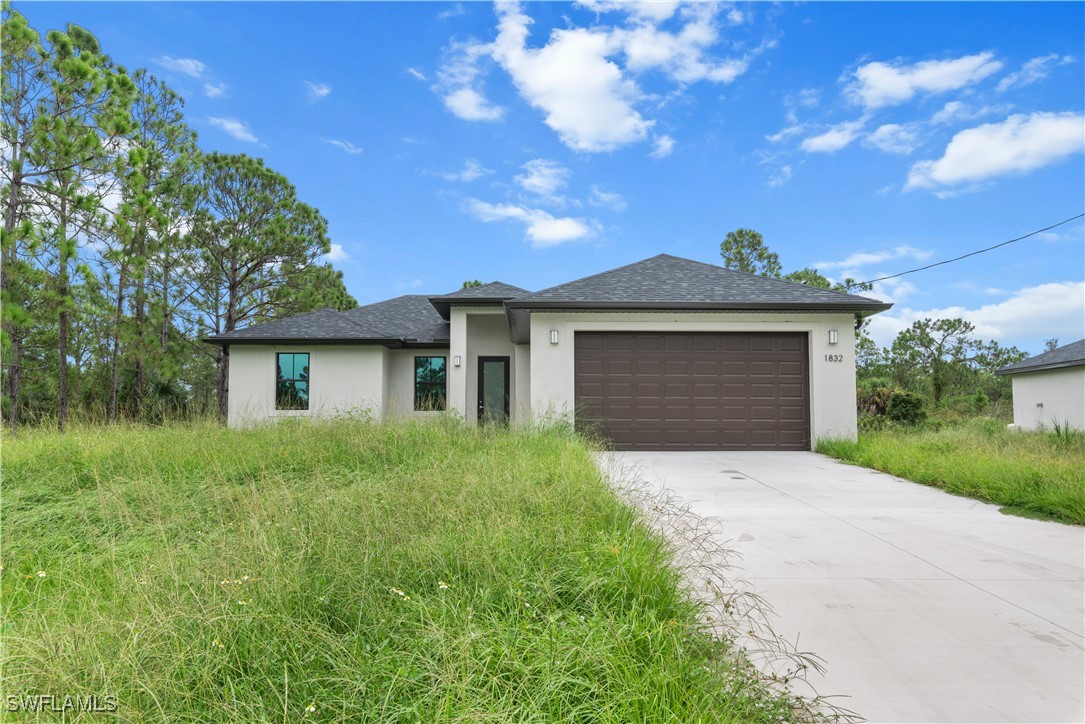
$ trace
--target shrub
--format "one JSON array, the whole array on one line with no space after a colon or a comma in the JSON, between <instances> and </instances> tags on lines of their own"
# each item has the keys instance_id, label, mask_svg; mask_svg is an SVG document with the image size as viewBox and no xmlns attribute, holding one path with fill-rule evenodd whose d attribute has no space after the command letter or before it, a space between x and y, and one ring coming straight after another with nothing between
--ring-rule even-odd
<instances>
[{"instance_id":1,"label":"shrub","mask_svg":"<svg viewBox=\"0 0 1085 724\"><path fill-rule=\"evenodd\" d=\"M889 381L879 378L860 381L857 387L857 401L859 411L870 415L884 415L890 398L893 393L892 385Z\"/></svg>"},{"instance_id":2,"label":"shrub","mask_svg":"<svg viewBox=\"0 0 1085 724\"><path fill-rule=\"evenodd\" d=\"M927 417L924 400L916 394L901 390L897 390L892 393L886 408L886 415L890 420L907 424L916 424L924 421Z\"/></svg>"}]
</instances>

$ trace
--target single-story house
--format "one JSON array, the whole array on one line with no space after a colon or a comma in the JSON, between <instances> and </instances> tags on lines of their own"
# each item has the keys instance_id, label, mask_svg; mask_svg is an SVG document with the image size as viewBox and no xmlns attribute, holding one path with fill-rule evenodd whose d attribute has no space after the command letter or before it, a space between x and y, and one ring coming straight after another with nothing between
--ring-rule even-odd
<instances>
[{"instance_id":1,"label":"single-story house","mask_svg":"<svg viewBox=\"0 0 1085 724\"><path fill-rule=\"evenodd\" d=\"M892 306L873 299L740 272L663 254L534 293L499 281L436 296L408 295L342 312L326 309L256 325L205 339L229 349L228 424L236 427L284 417L338 415L364 411L375 416L423 417L451 411L473 424L481 420L518 424L560 418L597 431L620 449L665 450L809 450L816 439L856 437L854 330L858 320Z\"/></svg>"},{"instance_id":2,"label":"single-story house","mask_svg":"<svg viewBox=\"0 0 1085 724\"><path fill-rule=\"evenodd\" d=\"M1045 428L1052 429L1056 424L1085 431L1085 338L997 370L994 374L1011 376L1014 417L1014 425L1020 429L1032 430Z\"/></svg>"}]
</instances>

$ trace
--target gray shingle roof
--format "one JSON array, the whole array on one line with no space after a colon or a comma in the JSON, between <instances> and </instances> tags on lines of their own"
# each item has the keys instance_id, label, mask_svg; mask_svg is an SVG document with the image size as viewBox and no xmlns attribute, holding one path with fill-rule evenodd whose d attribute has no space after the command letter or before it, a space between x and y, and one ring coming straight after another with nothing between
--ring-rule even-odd
<instances>
[{"instance_id":1,"label":"gray shingle roof","mask_svg":"<svg viewBox=\"0 0 1085 724\"><path fill-rule=\"evenodd\" d=\"M641 307L738 309L743 308L815 308L852 309L859 311L883 311L893 305L873 299L740 272L709 264L663 254L645 260L517 298L506 305L510 308L524 309L562 307L569 308L581 304L593 307L608 305L623 308Z\"/></svg>"},{"instance_id":2,"label":"gray shingle roof","mask_svg":"<svg viewBox=\"0 0 1085 724\"><path fill-rule=\"evenodd\" d=\"M501 300L519 297L531 294L529 290L497 281L478 286L462 289L452 293L438 296L430 299L492 299Z\"/></svg>"},{"instance_id":3,"label":"gray shingle roof","mask_svg":"<svg viewBox=\"0 0 1085 724\"><path fill-rule=\"evenodd\" d=\"M532 309L699 309L738 310L743 309L826 310L870 313L889 309L893 305L867 298L734 271L710 264L663 254L645 260L534 293L499 281L439 296L407 295L343 312L327 309L273 321L204 340L213 344L261 344L296 342L332 344L445 345L449 343L449 311L452 304L492 305L505 304L515 342L526 342L528 316Z\"/></svg>"},{"instance_id":4,"label":"gray shingle roof","mask_svg":"<svg viewBox=\"0 0 1085 724\"><path fill-rule=\"evenodd\" d=\"M995 374L1004 375L1058 368L1080 366L1085 365L1085 338L1047 352L1035 356L997 370Z\"/></svg>"},{"instance_id":5,"label":"gray shingle roof","mask_svg":"<svg viewBox=\"0 0 1085 724\"><path fill-rule=\"evenodd\" d=\"M204 340L213 344L267 344L289 342L360 344L383 344L387 346L413 345L427 343L442 345L449 342L449 323L438 314L425 295L407 295L342 312L326 309L256 325Z\"/></svg>"},{"instance_id":6,"label":"gray shingle roof","mask_svg":"<svg viewBox=\"0 0 1085 724\"><path fill-rule=\"evenodd\" d=\"M346 314L329 308L325 308L312 312L266 322L204 339L213 344L263 344L293 340L328 343L342 341L372 340L376 341L390 339L389 335L360 321L351 320Z\"/></svg>"},{"instance_id":7,"label":"gray shingle roof","mask_svg":"<svg viewBox=\"0 0 1085 724\"><path fill-rule=\"evenodd\" d=\"M389 335L409 343L424 342L448 343L450 338L449 324L436 310L425 295L406 295L340 313L350 320L365 326L378 329Z\"/></svg>"},{"instance_id":8,"label":"gray shingle roof","mask_svg":"<svg viewBox=\"0 0 1085 724\"><path fill-rule=\"evenodd\" d=\"M449 294L429 297L430 302L444 320L449 320L451 305L498 305L507 300L531 294L530 291L498 281L460 290Z\"/></svg>"}]
</instances>

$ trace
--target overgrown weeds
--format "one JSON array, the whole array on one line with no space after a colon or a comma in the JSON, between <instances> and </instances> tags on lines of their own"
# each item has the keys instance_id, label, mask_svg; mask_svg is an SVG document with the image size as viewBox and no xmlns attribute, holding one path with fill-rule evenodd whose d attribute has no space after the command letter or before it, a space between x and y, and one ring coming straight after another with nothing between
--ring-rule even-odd
<instances>
[{"instance_id":1,"label":"overgrown weeds","mask_svg":"<svg viewBox=\"0 0 1085 724\"><path fill-rule=\"evenodd\" d=\"M380 425L339 421L232 431L208 424L73 429L66 435L27 430L4 445L2 613L4 694L116 695L120 720L267 721L271 719L357 721L779 721L803 717L795 698L765 684L730 640L710 636L703 604L684 591L671 544L609 490L580 439L562 428L534 432L466 429L452 422Z\"/></svg>"},{"instance_id":2,"label":"overgrown weeds","mask_svg":"<svg viewBox=\"0 0 1085 724\"><path fill-rule=\"evenodd\" d=\"M929 424L918 427L896 426L861 431L858 441L820 440L816 451L847 461L941 488L950 492L1005 506L1008 512L1033 514L1080 525L1085 523L1085 433L1064 429L1032 432L1008 430L1002 420L979 418L960 425Z\"/></svg>"}]
</instances>

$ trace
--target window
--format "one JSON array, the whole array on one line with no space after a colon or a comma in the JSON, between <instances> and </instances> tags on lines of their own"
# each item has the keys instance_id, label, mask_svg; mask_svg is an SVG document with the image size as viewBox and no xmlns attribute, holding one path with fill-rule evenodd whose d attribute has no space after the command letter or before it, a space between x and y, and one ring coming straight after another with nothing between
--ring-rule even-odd
<instances>
[{"instance_id":1,"label":"window","mask_svg":"<svg viewBox=\"0 0 1085 724\"><path fill-rule=\"evenodd\" d=\"M424 357L420 356L415 358L415 381L414 410L419 411L442 411L446 409L446 357Z\"/></svg>"},{"instance_id":2,"label":"window","mask_svg":"<svg viewBox=\"0 0 1085 724\"><path fill-rule=\"evenodd\" d=\"M276 388L276 410L309 410L309 353L277 353L276 358L277 375Z\"/></svg>"}]
</instances>

